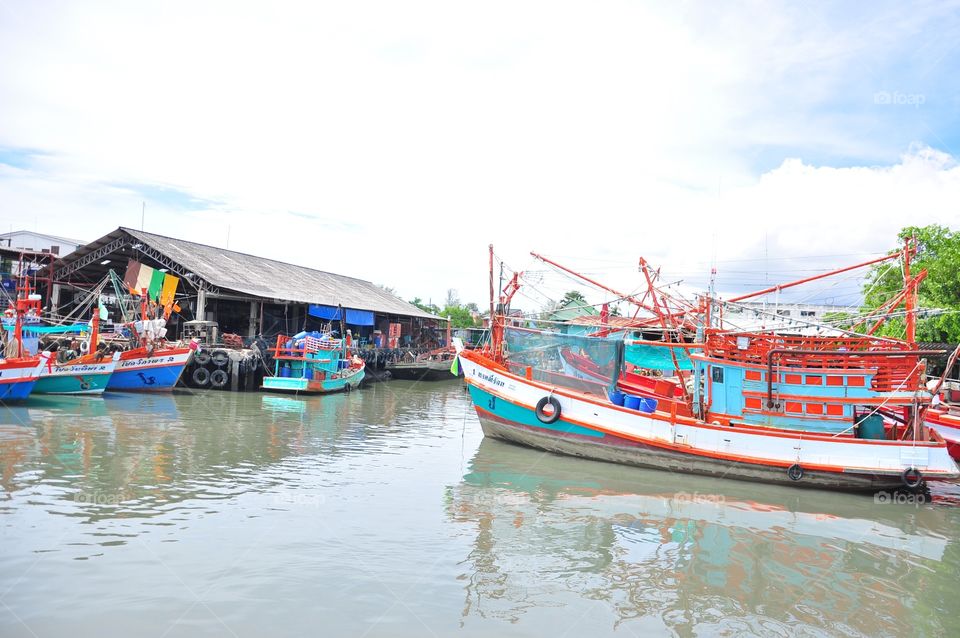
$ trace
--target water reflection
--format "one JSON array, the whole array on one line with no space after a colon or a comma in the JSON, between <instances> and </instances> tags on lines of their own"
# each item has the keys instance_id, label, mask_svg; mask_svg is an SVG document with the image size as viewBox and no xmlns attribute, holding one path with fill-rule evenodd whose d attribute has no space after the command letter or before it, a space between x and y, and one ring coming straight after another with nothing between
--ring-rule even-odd
<instances>
[{"instance_id":1,"label":"water reflection","mask_svg":"<svg viewBox=\"0 0 960 638\"><path fill-rule=\"evenodd\" d=\"M473 615L517 622L532 609L569 596L604 602L611 612L613 629L638 619L658 618L665 627L682 635L740 632L763 634L804 629L814 632L862 634L942 633L956 621L933 611L953 607L942 597L955 588L960 555L954 539L958 517L954 507L878 505L869 497L797 490L644 471L549 455L486 439L481 444L462 482L448 491L448 511L453 520L477 526L473 547L466 559L464 623Z\"/></svg>"}]
</instances>

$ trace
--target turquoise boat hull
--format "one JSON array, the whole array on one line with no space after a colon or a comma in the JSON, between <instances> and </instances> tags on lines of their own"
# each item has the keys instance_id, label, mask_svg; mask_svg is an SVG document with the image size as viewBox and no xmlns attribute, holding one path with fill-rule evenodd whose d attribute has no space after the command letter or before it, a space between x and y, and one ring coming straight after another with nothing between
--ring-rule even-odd
<instances>
[{"instance_id":1,"label":"turquoise boat hull","mask_svg":"<svg viewBox=\"0 0 960 638\"><path fill-rule=\"evenodd\" d=\"M102 394L109 383L116 365L115 361L111 360L103 363L83 364L52 365L44 368L33 389L33 394Z\"/></svg>"},{"instance_id":2,"label":"turquoise boat hull","mask_svg":"<svg viewBox=\"0 0 960 638\"><path fill-rule=\"evenodd\" d=\"M342 377L317 380L299 377L285 377L277 376L264 378L261 389L265 391L298 394L321 394L341 392L357 388L365 375L365 370L361 368L351 374Z\"/></svg>"}]
</instances>

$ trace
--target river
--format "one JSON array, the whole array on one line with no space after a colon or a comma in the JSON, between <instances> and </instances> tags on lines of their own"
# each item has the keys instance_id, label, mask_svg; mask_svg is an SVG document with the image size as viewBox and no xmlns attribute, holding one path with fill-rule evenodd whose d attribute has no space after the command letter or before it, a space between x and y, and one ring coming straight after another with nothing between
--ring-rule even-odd
<instances>
[{"instance_id":1,"label":"river","mask_svg":"<svg viewBox=\"0 0 960 638\"><path fill-rule=\"evenodd\" d=\"M427 384L392 381L343 395L304 398L209 391L167 395L107 395L101 398L34 398L20 406L0 406L0 637L87 636L653 636L770 635L921 636L960 635L956 605L960 587L960 488L942 485L920 499L850 495L672 474L563 457L485 439L460 381Z\"/></svg>"}]
</instances>

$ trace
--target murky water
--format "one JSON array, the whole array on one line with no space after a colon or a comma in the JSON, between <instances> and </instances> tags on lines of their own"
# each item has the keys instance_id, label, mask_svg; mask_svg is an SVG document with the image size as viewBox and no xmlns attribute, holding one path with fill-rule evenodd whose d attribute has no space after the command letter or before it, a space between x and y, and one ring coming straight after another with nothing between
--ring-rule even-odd
<instances>
[{"instance_id":1,"label":"murky water","mask_svg":"<svg viewBox=\"0 0 960 638\"><path fill-rule=\"evenodd\" d=\"M166 396L113 395L99 399L36 399L21 407L0 407L0 636L501 636L796 635L960 635L956 606L960 588L960 488L938 488L929 504L877 503L874 498L673 475L550 455L482 438L475 415L458 381L429 384L390 382L347 395L303 399L213 392Z\"/></svg>"}]
</instances>

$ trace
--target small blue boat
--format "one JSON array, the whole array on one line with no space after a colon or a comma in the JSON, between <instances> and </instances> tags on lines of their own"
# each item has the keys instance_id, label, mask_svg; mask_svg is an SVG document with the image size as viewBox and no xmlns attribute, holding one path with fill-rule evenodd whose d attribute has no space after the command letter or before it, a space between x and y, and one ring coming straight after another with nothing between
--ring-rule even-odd
<instances>
[{"instance_id":1,"label":"small blue boat","mask_svg":"<svg viewBox=\"0 0 960 638\"><path fill-rule=\"evenodd\" d=\"M343 340L331 338L327 335L313 334L295 338L279 335L274 349L275 373L274 377L265 377L261 388L266 391L299 394L321 394L348 391L357 387L365 376L365 363L358 358L348 358Z\"/></svg>"}]
</instances>

